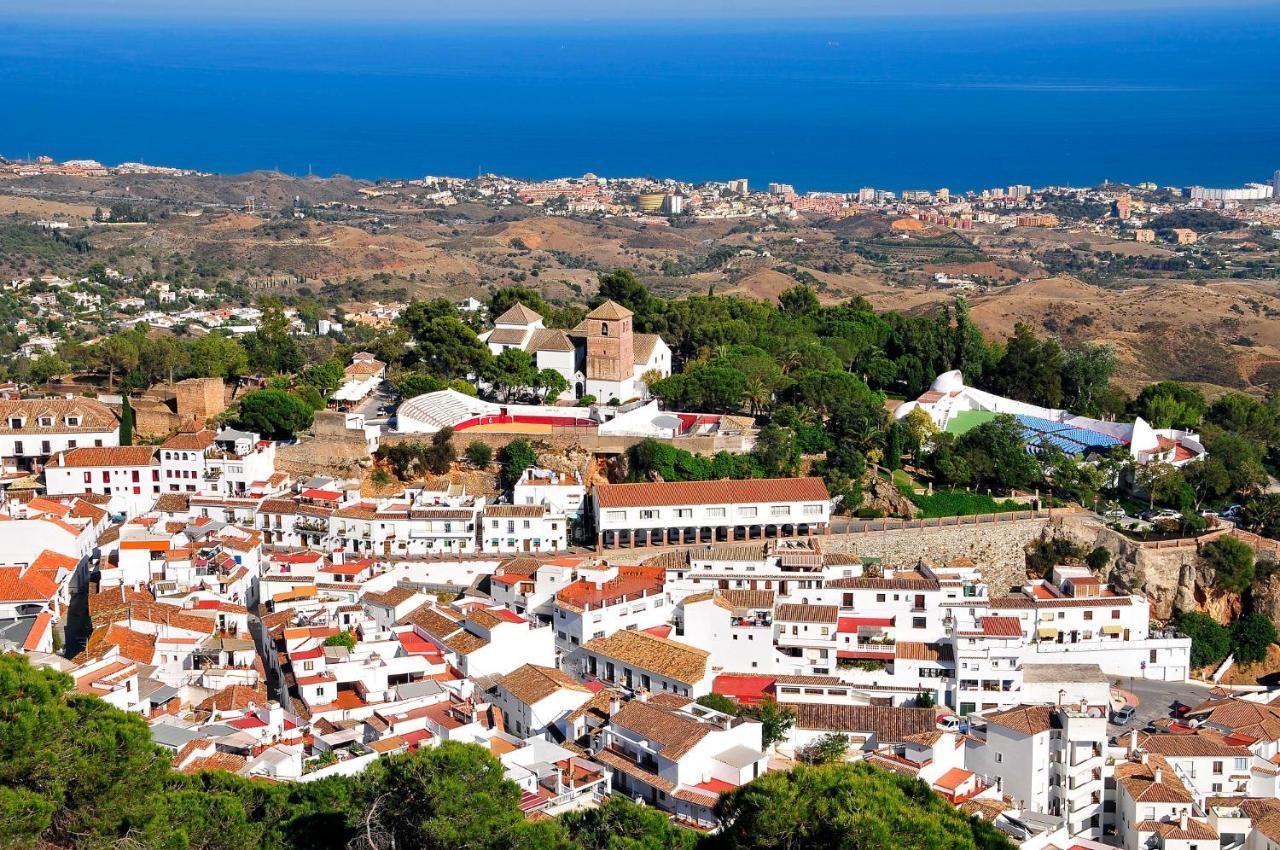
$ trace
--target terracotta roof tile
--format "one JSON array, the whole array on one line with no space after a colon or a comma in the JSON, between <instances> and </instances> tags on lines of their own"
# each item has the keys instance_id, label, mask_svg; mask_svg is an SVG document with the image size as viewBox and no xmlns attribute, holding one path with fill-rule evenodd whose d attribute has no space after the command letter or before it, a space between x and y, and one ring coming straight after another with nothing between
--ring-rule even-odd
<instances>
[{"instance_id":1,"label":"terracotta roof tile","mask_svg":"<svg viewBox=\"0 0 1280 850\"><path fill-rule=\"evenodd\" d=\"M601 484L596 486L594 493L597 504L603 509L614 508L710 504L757 503L807 501L828 502L831 496L821 478L804 478L755 479L724 481L638 483L622 484ZM762 522L770 517L761 517Z\"/></svg>"},{"instance_id":2,"label":"terracotta roof tile","mask_svg":"<svg viewBox=\"0 0 1280 850\"><path fill-rule=\"evenodd\" d=\"M632 630L621 630L609 636L591 640L583 645L584 650L614 659L628 665L661 675L683 684L693 685L705 678L708 672L709 652L679 642Z\"/></svg>"}]
</instances>

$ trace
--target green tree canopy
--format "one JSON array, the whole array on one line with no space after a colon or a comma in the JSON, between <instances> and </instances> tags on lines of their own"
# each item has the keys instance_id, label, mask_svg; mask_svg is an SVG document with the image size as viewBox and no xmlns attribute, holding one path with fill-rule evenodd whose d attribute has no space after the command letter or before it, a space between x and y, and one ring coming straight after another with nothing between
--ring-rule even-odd
<instances>
[{"instance_id":1,"label":"green tree canopy","mask_svg":"<svg viewBox=\"0 0 1280 850\"><path fill-rule=\"evenodd\" d=\"M810 850L879 850L884 847L908 850L1009 850L1013 846L987 822L967 816L929 790L923 782L883 771L864 763L848 765L800 766L789 772L770 773L722 797L716 812L725 824L721 832L705 840L705 850L788 850L795 847Z\"/></svg>"},{"instance_id":2,"label":"green tree canopy","mask_svg":"<svg viewBox=\"0 0 1280 850\"><path fill-rule=\"evenodd\" d=\"M535 465L537 458L535 451L529 441L523 438L519 438L512 441L498 451L497 459L501 466L500 480L503 486L509 489L517 483L525 470Z\"/></svg>"},{"instance_id":3,"label":"green tree canopy","mask_svg":"<svg viewBox=\"0 0 1280 850\"><path fill-rule=\"evenodd\" d=\"M281 389L269 388L248 393L240 399L233 420L237 428L261 434L268 439L286 439L309 427L314 414L313 408L298 396Z\"/></svg>"},{"instance_id":4,"label":"green tree canopy","mask_svg":"<svg viewBox=\"0 0 1280 850\"><path fill-rule=\"evenodd\" d=\"M1215 586L1224 591L1239 593L1244 591L1253 583L1254 573L1254 553L1249 545L1234 537L1224 536L1216 539L1205 545L1202 550L1202 556L1213 571Z\"/></svg>"},{"instance_id":5,"label":"green tree canopy","mask_svg":"<svg viewBox=\"0 0 1280 850\"><path fill-rule=\"evenodd\" d=\"M1230 633L1232 651L1237 663L1248 664L1262 661L1266 658L1268 648L1277 641L1277 632L1275 626L1269 618L1259 612L1246 614L1233 623Z\"/></svg>"},{"instance_id":6,"label":"green tree canopy","mask_svg":"<svg viewBox=\"0 0 1280 850\"><path fill-rule=\"evenodd\" d=\"M1207 407L1204 398L1197 390L1173 381L1164 381L1145 386L1133 403L1133 413L1143 418L1155 428L1189 428L1198 425Z\"/></svg>"},{"instance_id":7,"label":"green tree canopy","mask_svg":"<svg viewBox=\"0 0 1280 850\"><path fill-rule=\"evenodd\" d=\"M1222 661L1230 651L1230 634L1228 630L1208 615L1198 612L1183 612L1177 619L1177 628L1192 640L1191 657L1191 665L1196 668L1215 665Z\"/></svg>"}]
</instances>

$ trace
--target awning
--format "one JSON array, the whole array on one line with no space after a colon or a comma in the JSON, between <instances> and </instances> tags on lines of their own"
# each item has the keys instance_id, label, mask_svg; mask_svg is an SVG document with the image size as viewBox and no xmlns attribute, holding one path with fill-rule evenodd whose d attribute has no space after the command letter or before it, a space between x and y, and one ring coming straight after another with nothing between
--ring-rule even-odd
<instances>
[{"instance_id":1,"label":"awning","mask_svg":"<svg viewBox=\"0 0 1280 850\"><path fill-rule=\"evenodd\" d=\"M1055 640L1059 633L1059 629L1049 628L1039 628L1036 633L1040 639L1047 640Z\"/></svg>"},{"instance_id":2,"label":"awning","mask_svg":"<svg viewBox=\"0 0 1280 850\"><path fill-rule=\"evenodd\" d=\"M1108 635L1121 635L1123 632L1123 627L1119 625L1106 625L1101 628L1101 633Z\"/></svg>"},{"instance_id":3,"label":"awning","mask_svg":"<svg viewBox=\"0 0 1280 850\"><path fill-rule=\"evenodd\" d=\"M857 617L839 617L838 622L838 632L846 633L855 632L862 628L885 628L892 627L894 623L893 618Z\"/></svg>"}]
</instances>

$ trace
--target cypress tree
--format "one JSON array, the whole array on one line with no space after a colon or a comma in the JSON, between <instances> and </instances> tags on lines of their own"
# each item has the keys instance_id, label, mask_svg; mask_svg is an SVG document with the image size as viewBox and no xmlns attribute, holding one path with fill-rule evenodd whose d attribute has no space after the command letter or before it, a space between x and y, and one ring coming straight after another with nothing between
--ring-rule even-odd
<instances>
[{"instance_id":1,"label":"cypress tree","mask_svg":"<svg viewBox=\"0 0 1280 850\"><path fill-rule=\"evenodd\" d=\"M129 446L133 444L134 421L134 414L128 397L126 394L123 399L120 421L119 441L121 446Z\"/></svg>"}]
</instances>

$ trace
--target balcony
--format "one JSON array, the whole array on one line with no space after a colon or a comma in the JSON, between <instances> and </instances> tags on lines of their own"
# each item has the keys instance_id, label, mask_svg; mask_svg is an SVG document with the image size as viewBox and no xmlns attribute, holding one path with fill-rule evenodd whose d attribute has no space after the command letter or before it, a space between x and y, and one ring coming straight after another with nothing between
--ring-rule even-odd
<instances>
[{"instance_id":1,"label":"balcony","mask_svg":"<svg viewBox=\"0 0 1280 850\"><path fill-rule=\"evenodd\" d=\"M300 520L295 522L294 529L299 532L318 533L328 533L328 523L320 520Z\"/></svg>"}]
</instances>

